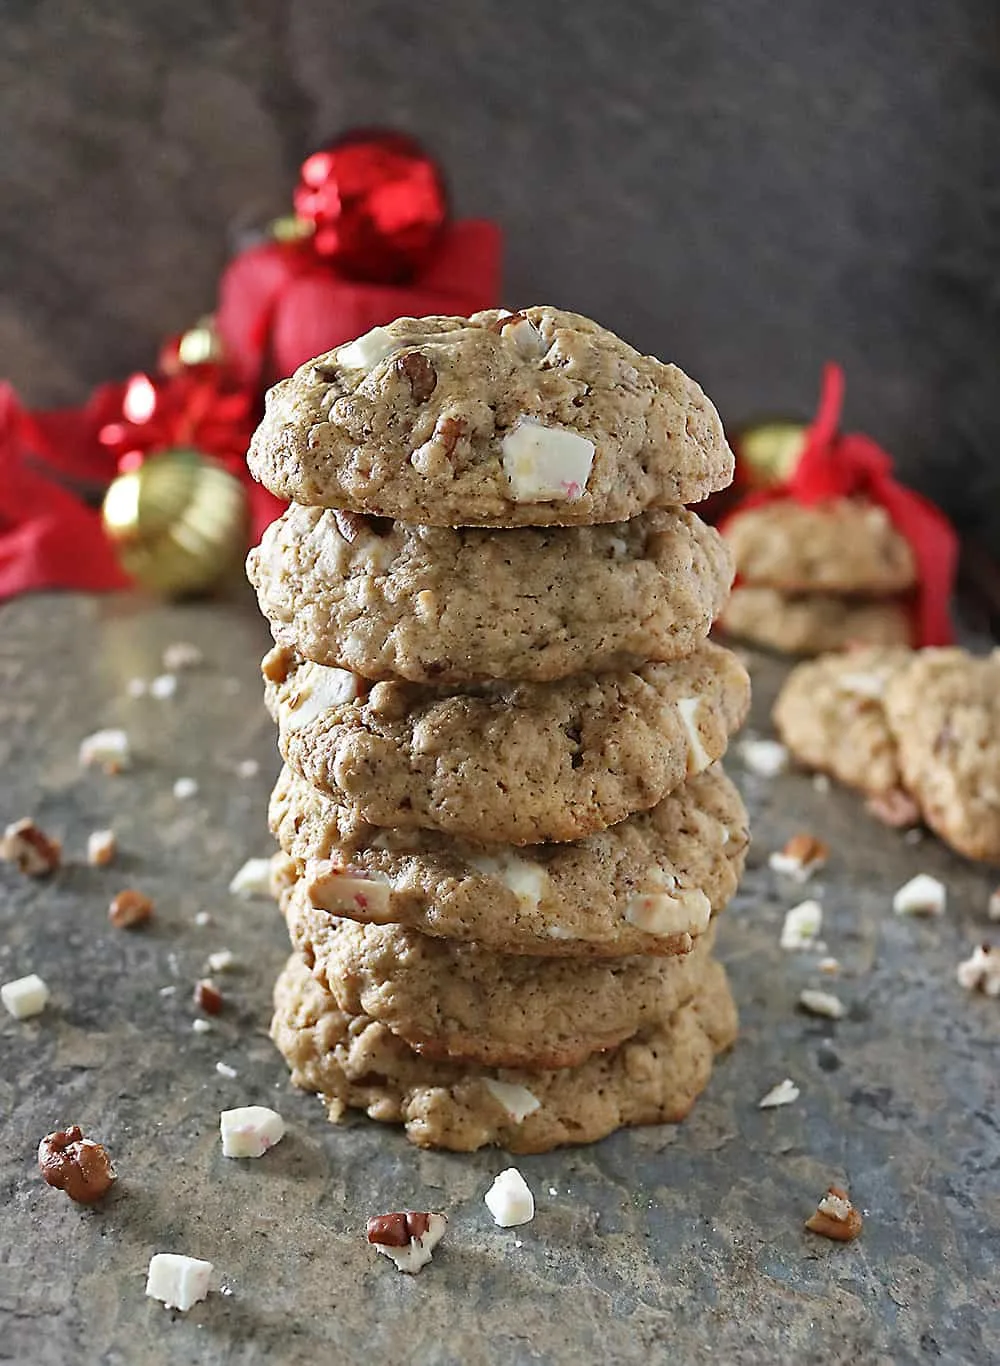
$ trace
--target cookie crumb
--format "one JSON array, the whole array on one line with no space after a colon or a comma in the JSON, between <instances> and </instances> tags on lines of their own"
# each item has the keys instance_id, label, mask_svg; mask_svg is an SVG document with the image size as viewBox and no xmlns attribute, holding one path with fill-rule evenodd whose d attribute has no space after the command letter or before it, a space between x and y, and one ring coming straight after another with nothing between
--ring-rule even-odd
<instances>
[{"instance_id":1,"label":"cookie crumb","mask_svg":"<svg viewBox=\"0 0 1000 1366\"><path fill-rule=\"evenodd\" d=\"M758 1109L766 1109L782 1107L793 1103L800 1097L800 1089L790 1078L786 1078L771 1089L758 1103Z\"/></svg>"},{"instance_id":2,"label":"cookie crumb","mask_svg":"<svg viewBox=\"0 0 1000 1366\"><path fill-rule=\"evenodd\" d=\"M271 858L251 858L246 861L232 878L229 887L230 893L243 899L267 898L271 896L270 882Z\"/></svg>"},{"instance_id":3,"label":"cookie crumb","mask_svg":"<svg viewBox=\"0 0 1000 1366\"><path fill-rule=\"evenodd\" d=\"M939 916L945 912L947 894L945 886L938 880L930 875L921 873L917 875L897 890L893 898L893 909L896 914L904 915Z\"/></svg>"},{"instance_id":4,"label":"cookie crumb","mask_svg":"<svg viewBox=\"0 0 1000 1366\"><path fill-rule=\"evenodd\" d=\"M197 795L199 788L198 782L194 779L190 777L184 776L177 779L173 785L173 795L175 799L181 801L190 799Z\"/></svg>"},{"instance_id":5,"label":"cookie crumb","mask_svg":"<svg viewBox=\"0 0 1000 1366\"><path fill-rule=\"evenodd\" d=\"M164 649L162 660L164 670L170 675L184 670L197 668L204 663L204 656L202 651L192 643L184 641L178 641L170 644Z\"/></svg>"},{"instance_id":6,"label":"cookie crumb","mask_svg":"<svg viewBox=\"0 0 1000 1366\"><path fill-rule=\"evenodd\" d=\"M826 1194L819 1203L816 1212L805 1222L805 1227L810 1231L836 1241L851 1241L861 1233L863 1225L861 1213L851 1203L846 1191L836 1186L830 1186Z\"/></svg>"},{"instance_id":7,"label":"cookie crumb","mask_svg":"<svg viewBox=\"0 0 1000 1366\"><path fill-rule=\"evenodd\" d=\"M29 974L21 978L6 982L0 988L0 999L7 1010L15 1019L22 1020L41 1014L48 1002L50 994L47 985L37 974Z\"/></svg>"},{"instance_id":8,"label":"cookie crumb","mask_svg":"<svg viewBox=\"0 0 1000 1366\"><path fill-rule=\"evenodd\" d=\"M533 1195L522 1175L515 1167L509 1167L498 1175L485 1195L484 1200L497 1226L506 1228L521 1225L532 1220L535 1212Z\"/></svg>"},{"instance_id":9,"label":"cookie crumb","mask_svg":"<svg viewBox=\"0 0 1000 1366\"><path fill-rule=\"evenodd\" d=\"M44 877L57 870L61 862L61 843L49 836L30 818L23 818L7 826L0 841L0 861L12 862L22 874L31 877Z\"/></svg>"},{"instance_id":10,"label":"cookie crumb","mask_svg":"<svg viewBox=\"0 0 1000 1366\"><path fill-rule=\"evenodd\" d=\"M759 777L774 778L787 770L790 756L787 747L779 741L768 739L745 739L739 746L739 753L745 767Z\"/></svg>"},{"instance_id":11,"label":"cookie crumb","mask_svg":"<svg viewBox=\"0 0 1000 1366\"><path fill-rule=\"evenodd\" d=\"M164 673L152 679L149 685L149 695L156 700L168 700L175 696L177 689L177 678L175 674L169 673Z\"/></svg>"},{"instance_id":12,"label":"cookie crumb","mask_svg":"<svg viewBox=\"0 0 1000 1366\"><path fill-rule=\"evenodd\" d=\"M185 1312L208 1296L214 1266L211 1262L180 1254L158 1253L152 1257L149 1264L145 1294L163 1303L166 1307Z\"/></svg>"},{"instance_id":13,"label":"cookie crumb","mask_svg":"<svg viewBox=\"0 0 1000 1366\"><path fill-rule=\"evenodd\" d=\"M969 958L960 963L956 971L957 981L968 992L979 991L992 998L1000 998L1000 952L989 944L985 943L976 947Z\"/></svg>"},{"instance_id":14,"label":"cookie crumb","mask_svg":"<svg viewBox=\"0 0 1000 1366\"><path fill-rule=\"evenodd\" d=\"M780 938L780 947L787 951L793 951L809 949L815 946L822 927L822 908L816 900L807 900L789 910L785 916Z\"/></svg>"},{"instance_id":15,"label":"cookie crumb","mask_svg":"<svg viewBox=\"0 0 1000 1366\"><path fill-rule=\"evenodd\" d=\"M79 747L79 762L81 767L101 767L109 775L117 774L130 765L131 759L130 748L127 734L123 729L109 728L94 732L82 740Z\"/></svg>"},{"instance_id":16,"label":"cookie crumb","mask_svg":"<svg viewBox=\"0 0 1000 1366\"><path fill-rule=\"evenodd\" d=\"M380 1253L390 1258L401 1272L415 1274L432 1259L432 1253L446 1231L447 1219L442 1213L411 1211L401 1211L370 1217L366 1225L366 1239Z\"/></svg>"},{"instance_id":17,"label":"cookie crumb","mask_svg":"<svg viewBox=\"0 0 1000 1366\"><path fill-rule=\"evenodd\" d=\"M846 1009L840 999L831 993L816 989L804 989L800 994L798 1004L806 1013L831 1019L838 1020L844 1017Z\"/></svg>"},{"instance_id":18,"label":"cookie crumb","mask_svg":"<svg viewBox=\"0 0 1000 1366\"><path fill-rule=\"evenodd\" d=\"M90 866L107 866L113 862L117 853L117 841L112 829L93 831L88 837L86 854L87 862Z\"/></svg>"},{"instance_id":19,"label":"cookie crumb","mask_svg":"<svg viewBox=\"0 0 1000 1366\"><path fill-rule=\"evenodd\" d=\"M803 832L790 838L781 851L773 851L769 857L769 865L771 869L800 883L805 883L821 868L825 865L829 857L829 847L825 842L810 834Z\"/></svg>"},{"instance_id":20,"label":"cookie crumb","mask_svg":"<svg viewBox=\"0 0 1000 1366\"><path fill-rule=\"evenodd\" d=\"M232 1158L259 1158L280 1141L286 1132L283 1118L275 1110L262 1106L246 1106L223 1111L220 1115L220 1131L223 1155Z\"/></svg>"},{"instance_id":21,"label":"cookie crumb","mask_svg":"<svg viewBox=\"0 0 1000 1366\"><path fill-rule=\"evenodd\" d=\"M108 919L115 928L132 929L148 922L152 916L155 908L152 899L136 889L127 888L118 893L109 905Z\"/></svg>"},{"instance_id":22,"label":"cookie crumb","mask_svg":"<svg viewBox=\"0 0 1000 1366\"><path fill-rule=\"evenodd\" d=\"M116 1178L110 1156L103 1145L84 1138L80 1125L73 1125L65 1130L51 1133L41 1140L37 1153L38 1166L43 1179L50 1186L64 1191L73 1202L83 1204L91 1204L102 1198L110 1188Z\"/></svg>"}]
</instances>

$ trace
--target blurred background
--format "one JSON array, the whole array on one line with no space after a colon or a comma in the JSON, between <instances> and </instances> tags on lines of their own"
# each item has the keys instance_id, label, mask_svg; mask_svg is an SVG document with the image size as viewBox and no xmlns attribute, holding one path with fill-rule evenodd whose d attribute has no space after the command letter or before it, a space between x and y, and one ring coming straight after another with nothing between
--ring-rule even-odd
<instances>
[{"instance_id":1,"label":"blurred background","mask_svg":"<svg viewBox=\"0 0 1000 1366\"><path fill-rule=\"evenodd\" d=\"M333 0L171 0L5 0L0 65L5 193L0 204L0 370L32 404L80 400L92 384L153 363L159 341L213 306L220 269L246 230L286 211L302 156L353 125L390 125L418 136L446 168L456 214L493 217L505 231L505 304L550 302L587 313L700 379L731 427L766 414L811 415L824 359L840 359L847 369L847 426L866 430L895 454L901 474L940 502L967 527L1000 543L1000 363L999 8L988 0L884 0L877 4L746 0L535 3L531 0L435 0L435 4Z\"/></svg>"}]
</instances>

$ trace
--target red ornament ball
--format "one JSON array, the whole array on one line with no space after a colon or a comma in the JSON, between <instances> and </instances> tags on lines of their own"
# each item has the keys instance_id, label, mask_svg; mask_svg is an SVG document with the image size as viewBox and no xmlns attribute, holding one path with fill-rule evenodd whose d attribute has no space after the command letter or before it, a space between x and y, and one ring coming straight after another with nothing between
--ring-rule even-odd
<instances>
[{"instance_id":1,"label":"red ornament ball","mask_svg":"<svg viewBox=\"0 0 1000 1366\"><path fill-rule=\"evenodd\" d=\"M315 224L314 250L348 278L390 284L404 283L412 279L431 255L449 218L446 189L441 171L415 139L396 132L358 129L305 159L294 195L295 214Z\"/></svg>"}]
</instances>

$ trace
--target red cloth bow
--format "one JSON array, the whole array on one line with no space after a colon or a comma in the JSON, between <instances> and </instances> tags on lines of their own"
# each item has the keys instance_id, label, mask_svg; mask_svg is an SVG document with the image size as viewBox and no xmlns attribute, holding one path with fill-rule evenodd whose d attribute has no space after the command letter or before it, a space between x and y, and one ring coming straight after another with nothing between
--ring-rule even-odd
<instances>
[{"instance_id":1,"label":"red cloth bow","mask_svg":"<svg viewBox=\"0 0 1000 1366\"><path fill-rule=\"evenodd\" d=\"M954 639L949 609L958 563L958 538L949 521L931 501L895 481L892 458L867 435L839 432L845 385L843 369L832 362L825 366L818 413L806 434L803 450L791 476L785 483L747 496L722 524L752 507L789 497L809 507L835 499L854 497L882 506L898 531L909 542L916 561L918 578L914 609L915 642L922 647L948 645Z\"/></svg>"}]
</instances>

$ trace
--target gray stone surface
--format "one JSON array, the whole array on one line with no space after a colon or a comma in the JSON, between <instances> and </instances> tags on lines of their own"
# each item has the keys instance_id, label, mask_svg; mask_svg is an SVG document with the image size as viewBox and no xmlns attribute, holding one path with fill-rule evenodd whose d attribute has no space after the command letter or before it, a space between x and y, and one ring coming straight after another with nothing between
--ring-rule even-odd
<instances>
[{"instance_id":1,"label":"gray stone surface","mask_svg":"<svg viewBox=\"0 0 1000 1366\"><path fill-rule=\"evenodd\" d=\"M821 793L801 774L765 783L731 764L752 805L756 847L742 895L723 919L719 943L741 1006L743 1036L686 1124L620 1134L594 1147L517 1160L539 1202L535 1222L519 1230L494 1229L481 1198L505 1155L421 1154L393 1131L364 1121L330 1128L315 1099L293 1091L266 1034L269 990L286 950L274 904L233 900L226 884L244 858L269 851L263 811L277 762L256 674L266 635L248 600L185 608L69 597L26 598L0 609L0 819L31 813L65 841L68 865L50 882L31 882L0 866L0 979L38 970L53 990L51 1007L34 1022L0 1019L0 1359L22 1366L293 1366L308 1362L424 1364L722 1362L986 1362L1000 1358L997 1279L1000 1003L966 996L954 982L954 966L984 934L991 873L960 862L929 837L916 848L868 821L848 792ZM828 949L845 967L834 988L850 1009L836 1025L796 1013L799 989L818 980L806 959L776 947L783 911L803 896L766 869L767 852L803 827L830 840L834 856L819 880ZM82 1211L39 1181L33 1155L43 1133L75 1121L111 1147L121 1179L103 1208ZM411 1281L366 1247L362 1231L368 1214L405 1206L445 1209L452 1222L432 1265ZM148 1257L162 1249L211 1258L229 1289L180 1317L142 1296ZM288 1137L260 1163L225 1161L216 1135L219 1109L251 1101L274 1104L288 1120ZM830 1181L845 1183L868 1217L861 1240L845 1247L807 1235L801 1225ZM183 675L174 701L129 700L128 679L159 673L162 647L181 638L203 646L207 668ZM239 966L223 979L228 1006L207 1035L192 1033L189 991L210 950L234 951ZM942 876L951 896L945 919L925 923L892 916L890 893L917 869ZM138 758L119 778L77 769L79 738L109 723L127 727ZM148 890L158 902L155 923L130 935L107 927L106 903L124 883ZM80 865L87 832L110 823L120 833L121 862L105 870ZM761 732L781 666L755 660L756 726ZM792 1108L761 1113L757 1100L786 1075L802 1088ZM201 783L196 798L178 804L170 788L184 774ZM261 761L258 778L237 778L233 765L249 756ZM235 1081L216 1074L217 1059L238 1069Z\"/></svg>"},{"instance_id":2,"label":"gray stone surface","mask_svg":"<svg viewBox=\"0 0 1000 1366\"><path fill-rule=\"evenodd\" d=\"M848 421L886 443L908 475L967 523L1000 538L1000 405L995 377L1000 335L996 153L1000 132L994 0L775 1L771 0L637 0L540 5L534 0L369 0L364 4L325 0L5 0L0 58L0 369L38 402L79 395L85 385L153 362L158 341L211 307L219 270L239 230L285 210L300 158L348 126L391 123L422 136L447 166L459 212L493 215L507 231L507 303L551 302L592 314L643 346L692 369L733 425L764 411L811 413L823 360L840 357L848 369Z\"/></svg>"}]
</instances>

